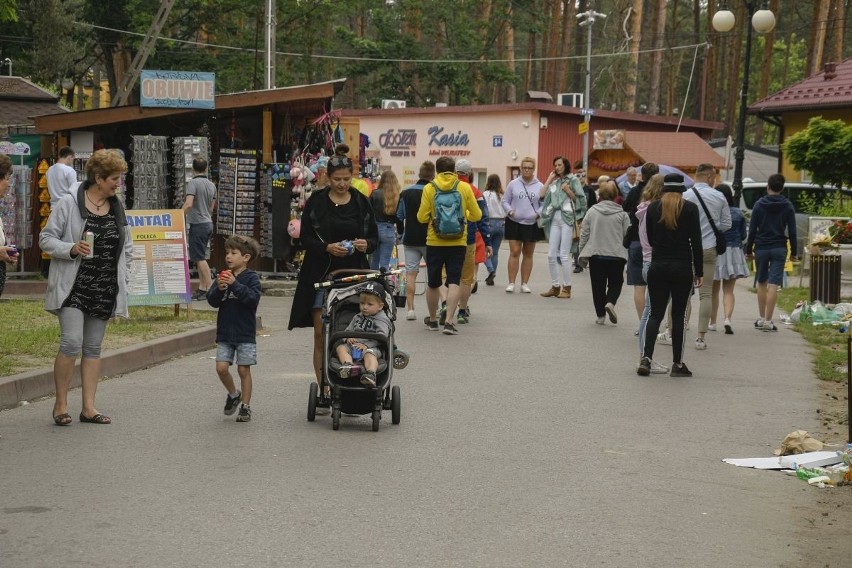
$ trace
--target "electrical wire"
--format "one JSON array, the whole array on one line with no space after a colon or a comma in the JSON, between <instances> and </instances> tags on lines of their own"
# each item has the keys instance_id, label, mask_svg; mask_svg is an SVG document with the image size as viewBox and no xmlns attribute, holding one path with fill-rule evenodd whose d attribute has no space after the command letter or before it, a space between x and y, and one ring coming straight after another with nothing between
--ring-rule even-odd
<instances>
[{"instance_id":1,"label":"electrical wire","mask_svg":"<svg viewBox=\"0 0 852 568\"><path fill-rule=\"evenodd\" d=\"M469 64L523 62L570 60L585 60L586 56L582 55L504 59L413 59L363 57L348 55L343 56L301 53L276 51L276 55L282 56L301 57L320 59L373 62L398 63L440 64ZM258 49L231 46L171 38L159 37L158 40L174 42L202 47L255 53ZM693 49L708 45L705 41L704 43L643 50L638 50L639 54L650 53L662 51L674 51L686 49ZM78 25L111 32L143 37L147 34L115 29L82 22L74 22ZM634 52L623 52L600 54L593 54L591 58L602 58L629 55Z\"/></svg>"}]
</instances>

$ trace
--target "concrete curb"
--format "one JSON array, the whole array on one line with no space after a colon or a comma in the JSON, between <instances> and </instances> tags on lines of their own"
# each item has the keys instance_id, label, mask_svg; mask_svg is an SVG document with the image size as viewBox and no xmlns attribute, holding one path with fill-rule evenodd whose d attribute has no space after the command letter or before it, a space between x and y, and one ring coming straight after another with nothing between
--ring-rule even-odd
<instances>
[{"instance_id":1,"label":"concrete curb","mask_svg":"<svg viewBox=\"0 0 852 568\"><path fill-rule=\"evenodd\" d=\"M162 363L173 358L211 349L215 346L216 326L212 322L211 325L109 352L102 356L101 377L110 377L120 375ZM23 401L28 401L50 395L55 392L52 368L45 368L0 378L0 409L13 408ZM75 388L80 386L79 359L70 385Z\"/></svg>"}]
</instances>

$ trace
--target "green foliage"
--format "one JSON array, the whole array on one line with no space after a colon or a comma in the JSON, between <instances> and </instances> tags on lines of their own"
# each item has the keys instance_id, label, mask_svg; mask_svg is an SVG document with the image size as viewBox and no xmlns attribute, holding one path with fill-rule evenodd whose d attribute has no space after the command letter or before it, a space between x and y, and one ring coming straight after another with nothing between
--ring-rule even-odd
<instances>
[{"instance_id":1,"label":"green foliage","mask_svg":"<svg viewBox=\"0 0 852 568\"><path fill-rule=\"evenodd\" d=\"M852 199L842 193L838 189L821 194L814 192L802 191L797 193L796 198L796 205L797 211L805 211L814 216L827 217L841 217L852 218Z\"/></svg>"},{"instance_id":2,"label":"green foliage","mask_svg":"<svg viewBox=\"0 0 852 568\"><path fill-rule=\"evenodd\" d=\"M57 318L44 310L42 301L13 299L4 301L0 304L5 319L10 322L27 322L27 326L9 325L0 327L0 350L5 354L0 360L0 377L22 372L29 369L51 366L57 351L60 333ZM108 325L103 349L115 349L159 337L171 335L215 321L217 312L210 310L194 310L192 322L183 315L175 318L173 306L163 307L130 307L130 320L115 319Z\"/></svg>"},{"instance_id":3,"label":"green foliage","mask_svg":"<svg viewBox=\"0 0 852 568\"><path fill-rule=\"evenodd\" d=\"M852 128L840 120L825 120L820 117L814 117L809 122L807 128L791 136L784 145L783 149L791 164L799 170L805 170L809 172L814 183L822 186L827 185L838 188L844 185L850 185L852 174L848 166L848 158L852 153Z\"/></svg>"},{"instance_id":4,"label":"green foliage","mask_svg":"<svg viewBox=\"0 0 852 568\"><path fill-rule=\"evenodd\" d=\"M0 0L0 22L14 22L18 21L17 10L17 0Z\"/></svg>"}]
</instances>

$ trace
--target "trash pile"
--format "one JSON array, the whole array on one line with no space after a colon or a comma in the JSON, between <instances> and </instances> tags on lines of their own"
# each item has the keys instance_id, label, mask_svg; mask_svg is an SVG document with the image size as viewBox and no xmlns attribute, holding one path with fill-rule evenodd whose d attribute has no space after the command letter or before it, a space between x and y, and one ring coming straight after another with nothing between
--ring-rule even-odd
<instances>
[{"instance_id":1,"label":"trash pile","mask_svg":"<svg viewBox=\"0 0 852 568\"><path fill-rule=\"evenodd\" d=\"M787 435L779 448L774 451L776 457L764 458L726 458L721 461L732 465L764 470L778 470L806 481L811 485L823 488L830 486L852 485L852 444L848 444L846 451L823 451L824 443L812 437L805 430L797 430Z\"/></svg>"},{"instance_id":2,"label":"trash pile","mask_svg":"<svg viewBox=\"0 0 852 568\"><path fill-rule=\"evenodd\" d=\"M839 303L830 308L819 301L815 301L810 303L803 301L799 301L792 313L788 316L782 313L780 319L785 323L806 322L810 322L814 325L838 325L842 327L841 331L846 332L852 319L852 304L848 303Z\"/></svg>"}]
</instances>

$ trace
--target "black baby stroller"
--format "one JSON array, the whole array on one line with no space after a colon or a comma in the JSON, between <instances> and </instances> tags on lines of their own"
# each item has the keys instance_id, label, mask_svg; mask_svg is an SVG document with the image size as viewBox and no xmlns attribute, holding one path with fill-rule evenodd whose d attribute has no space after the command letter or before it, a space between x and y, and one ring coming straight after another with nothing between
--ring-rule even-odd
<instances>
[{"instance_id":1,"label":"black baby stroller","mask_svg":"<svg viewBox=\"0 0 852 568\"><path fill-rule=\"evenodd\" d=\"M383 409L391 409L393 424L400 424L401 399L399 386L391 386L394 368L402 369L408 364L408 355L394 347L394 331L396 312L393 296L394 285L392 279L402 271L379 272L360 269L342 269L331 272L326 282L319 283L314 286L325 291L322 316L323 320L323 343L322 388L313 381L310 386L307 419L314 422L317 407L331 407L332 427L338 431L342 414L372 414L372 430L378 432ZM361 385L358 369L345 378L340 377L341 362L336 357L335 346L339 340L353 337L353 333L362 338L378 340L381 352L385 355L379 359L375 387ZM384 311L392 322L389 337L363 332L345 331L353 317L360 311L359 294L361 286L368 280L381 281L384 291ZM389 365L387 354L393 354Z\"/></svg>"}]
</instances>

